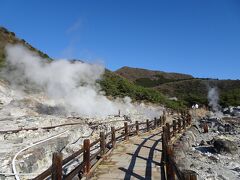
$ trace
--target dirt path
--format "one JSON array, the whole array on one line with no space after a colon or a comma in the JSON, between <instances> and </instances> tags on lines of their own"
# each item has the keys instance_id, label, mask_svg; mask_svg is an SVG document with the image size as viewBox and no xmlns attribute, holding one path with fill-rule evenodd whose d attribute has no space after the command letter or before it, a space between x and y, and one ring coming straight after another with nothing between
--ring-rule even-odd
<instances>
[{"instance_id":1,"label":"dirt path","mask_svg":"<svg viewBox=\"0 0 240 180\"><path fill-rule=\"evenodd\" d=\"M95 180L121 179L129 180L132 179L141 179L139 180L148 179L161 179L161 156L162 148L161 137L161 133L160 129L156 129L156 130L130 138L131 140L118 143L116 147L110 155L106 160L102 161L95 171L90 179Z\"/></svg>"}]
</instances>

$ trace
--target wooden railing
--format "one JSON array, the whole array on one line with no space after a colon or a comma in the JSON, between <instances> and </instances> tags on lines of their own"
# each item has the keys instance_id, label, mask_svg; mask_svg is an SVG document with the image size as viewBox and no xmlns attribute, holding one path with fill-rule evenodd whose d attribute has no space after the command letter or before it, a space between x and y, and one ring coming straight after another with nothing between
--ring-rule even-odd
<instances>
[{"instance_id":1,"label":"wooden railing","mask_svg":"<svg viewBox=\"0 0 240 180\"><path fill-rule=\"evenodd\" d=\"M189 170L181 172L174 160L173 147L173 140L177 140L175 139L180 136L180 134L184 132L191 125L192 119L190 115L186 113L181 113L181 118L180 116L177 120L173 120L172 124L167 123L165 124L167 125L163 126L162 141L162 154L161 163L163 167L164 173L162 173L164 177L163 178L163 179L172 180L176 180L176 178L180 180L197 180L197 176L195 172Z\"/></svg>"},{"instance_id":2,"label":"wooden railing","mask_svg":"<svg viewBox=\"0 0 240 180\"><path fill-rule=\"evenodd\" d=\"M85 139L83 143L83 148L82 148L68 157L63 159L62 153L58 152L53 153L52 161L52 165L46 170L43 173L32 179L37 180L42 180L47 178L51 176L52 179L57 180L69 180L78 175L79 178L86 176L90 173L90 169L101 159L112 149L113 149L118 141L124 140L128 140L130 136L137 135L141 132L146 132L164 125L166 120L166 115L159 117L159 119L155 118L154 120L147 120L144 122L139 122L137 121L133 124L129 125L126 121L122 127L115 129L115 127L111 127L111 132L107 133L101 132L99 138L91 143L89 139ZM70 162L77 159L82 161L76 167L66 174L62 174L63 170L65 169L67 165L70 165Z\"/></svg>"}]
</instances>

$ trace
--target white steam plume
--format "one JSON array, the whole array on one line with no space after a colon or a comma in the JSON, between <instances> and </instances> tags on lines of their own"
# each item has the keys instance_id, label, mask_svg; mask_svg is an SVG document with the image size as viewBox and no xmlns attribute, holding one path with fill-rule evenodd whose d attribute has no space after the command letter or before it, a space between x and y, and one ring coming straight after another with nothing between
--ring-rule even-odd
<instances>
[{"instance_id":1,"label":"white steam plume","mask_svg":"<svg viewBox=\"0 0 240 180\"><path fill-rule=\"evenodd\" d=\"M101 64L90 64L79 62L78 61L73 63L66 60L57 60L50 63L40 57L23 46L17 45L9 45L5 47L6 53L6 59L12 69L11 73L8 75L8 79L12 82L21 81L24 79L32 83L37 85L46 92L49 97L53 99L58 103L62 103L69 112L75 112L80 115L95 116L106 116L110 114L117 114L118 110L120 109L122 113L127 113L134 110L144 112L147 116L151 117L160 115L159 109L153 108L154 107L148 108L143 105L133 105L130 98L126 98L122 100L119 99L111 101L104 95L96 81L102 77L105 69Z\"/></svg>"},{"instance_id":2,"label":"white steam plume","mask_svg":"<svg viewBox=\"0 0 240 180\"><path fill-rule=\"evenodd\" d=\"M212 109L214 112L218 112L220 109L220 105L218 104L219 100L219 96L217 88L213 87L215 88L210 88L208 92L208 97L209 105Z\"/></svg>"}]
</instances>

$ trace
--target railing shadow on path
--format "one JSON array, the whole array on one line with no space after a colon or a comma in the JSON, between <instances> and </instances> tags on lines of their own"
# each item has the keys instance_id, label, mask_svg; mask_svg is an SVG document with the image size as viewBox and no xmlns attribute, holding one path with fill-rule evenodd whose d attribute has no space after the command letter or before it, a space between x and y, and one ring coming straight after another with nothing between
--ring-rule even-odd
<instances>
[{"instance_id":1,"label":"railing shadow on path","mask_svg":"<svg viewBox=\"0 0 240 180\"><path fill-rule=\"evenodd\" d=\"M153 159L154 155L154 151L159 151L161 152L163 150L157 149L157 145L162 141L160 134L161 136L162 131L159 132L154 134L153 134L146 138L141 138L144 140L139 144L134 144L138 146L134 153L133 154L129 153L126 153L132 156L130 163L127 169L122 167L118 168L126 173L125 174L124 180L130 180L132 176L133 177L140 180L150 180L152 176L152 163L156 164L158 167L159 165L161 170L161 162L159 158L159 162L154 161ZM134 168L138 165L136 164L137 158L139 158L146 161L145 176L140 175L134 172ZM149 151L148 157L145 157L139 156L139 154L142 148L147 148L151 149ZM154 141L153 145L150 147L145 145L146 141L147 143L149 141ZM160 137L156 140L151 138L158 136Z\"/></svg>"}]
</instances>

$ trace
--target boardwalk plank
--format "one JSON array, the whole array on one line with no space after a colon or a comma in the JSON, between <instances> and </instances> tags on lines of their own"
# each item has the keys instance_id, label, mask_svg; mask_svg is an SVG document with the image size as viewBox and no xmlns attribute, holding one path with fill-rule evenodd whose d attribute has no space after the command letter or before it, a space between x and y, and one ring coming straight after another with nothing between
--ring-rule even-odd
<instances>
[{"instance_id":1,"label":"boardwalk plank","mask_svg":"<svg viewBox=\"0 0 240 180\"><path fill-rule=\"evenodd\" d=\"M136 179L140 180L147 179L157 180L161 179L161 168L160 166L162 149L161 136L160 130L158 129L147 133L133 137L126 141L118 143L115 148L107 159L101 162L94 172L91 178L92 180L99 179L124 179L126 180L131 179Z\"/></svg>"}]
</instances>

